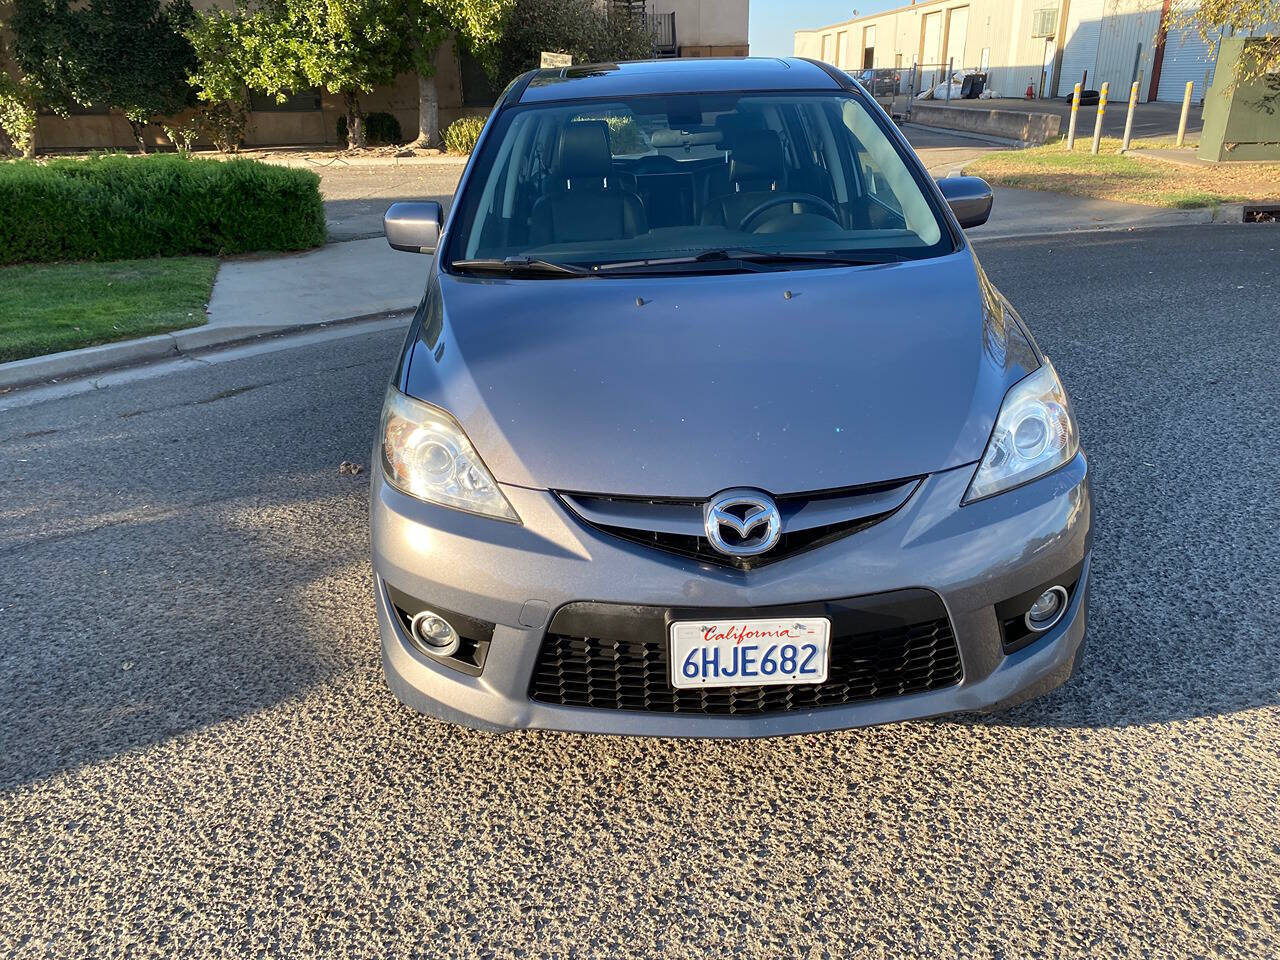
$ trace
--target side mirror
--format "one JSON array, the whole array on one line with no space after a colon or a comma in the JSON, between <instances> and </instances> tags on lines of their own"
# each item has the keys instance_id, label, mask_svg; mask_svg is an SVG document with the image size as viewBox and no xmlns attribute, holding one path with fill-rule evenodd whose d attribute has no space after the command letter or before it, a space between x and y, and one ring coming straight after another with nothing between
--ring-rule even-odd
<instances>
[{"instance_id":1,"label":"side mirror","mask_svg":"<svg viewBox=\"0 0 1280 960\"><path fill-rule=\"evenodd\" d=\"M439 240L443 218L442 206L436 201L419 202L395 202L386 210L383 220L385 235L390 246L397 251L428 254L434 253Z\"/></svg>"},{"instance_id":2,"label":"side mirror","mask_svg":"<svg viewBox=\"0 0 1280 960\"><path fill-rule=\"evenodd\" d=\"M943 178L937 181L940 190L962 228L976 227L986 223L989 218L993 204L993 194L990 186L983 179L976 177L963 176Z\"/></svg>"}]
</instances>

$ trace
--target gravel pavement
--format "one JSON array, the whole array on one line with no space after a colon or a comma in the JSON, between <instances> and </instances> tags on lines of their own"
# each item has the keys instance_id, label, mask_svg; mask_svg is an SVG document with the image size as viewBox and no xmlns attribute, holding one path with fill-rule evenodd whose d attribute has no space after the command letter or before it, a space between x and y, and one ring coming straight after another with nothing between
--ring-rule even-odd
<instances>
[{"instance_id":1,"label":"gravel pavement","mask_svg":"<svg viewBox=\"0 0 1280 960\"><path fill-rule=\"evenodd\" d=\"M1098 512L1090 651L1079 677L1049 697L1005 713L770 741L704 743L537 733L493 737L414 715L395 702L382 681L368 565L367 475L338 475L341 460L367 462L380 399L401 334L389 331L220 364L0 413L0 957L1001 957L1275 957L1280 951L1280 659L1276 655L1280 421L1278 230L1220 226L983 245L982 262L1031 323L1074 395L1093 469Z\"/></svg>"}]
</instances>

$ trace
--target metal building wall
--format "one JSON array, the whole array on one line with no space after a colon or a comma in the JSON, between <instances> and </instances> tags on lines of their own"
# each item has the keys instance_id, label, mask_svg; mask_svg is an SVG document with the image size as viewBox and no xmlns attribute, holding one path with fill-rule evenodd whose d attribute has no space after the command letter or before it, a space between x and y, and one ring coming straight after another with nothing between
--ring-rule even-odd
<instances>
[{"instance_id":1,"label":"metal building wall","mask_svg":"<svg viewBox=\"0 0 1280 960\"><path fill-rule=\"evenodd\" d=\"M1142 90L1146 89L1150 76L1155 41L1161 18L1161 3L1156 0L1107 0L1104 17L1101 22L1096 68L1096 81L1090 80L1090 87L1097 89L1103 81L1110 83L1111 99L1116 101L1127 100L1131 82L1138 77L1143 78Z\"/></svg>"},{"instance_id":2,"label":"metal building wall","mask_svg":"<svg viewBox=\"0 0 1280 960\"><path fill-rule=\"evenodd\" d=\"M864 26L875 25L874 65L878 68L900 67L904 72L921 59L941 61L948 54L954 56L956 69L979 69L985 49L989 58L987 87L1003 97L1022 97L1029 83L1038 92L1046 49L1045 39L1031 37L1036 10L1057 9L1059 29L1048 51L1057 53L1057 87L1054 83L1055 65L1049 62L1043 90L1048 97L1069 95L1074 83L1088 72L1087 87L1096 90L1104 80L1110 82L1112 100L1125 100L1136 69L1143 79L1141 95L1145 101L1150 83L1156 35L1160 24L1162 0L925 0L920 3L795 35L797 55L820 56L822 34L830 35L829 50L838 32L846 32L848 51L841 50L839 65L851 71L861 70L861 39ZM1159 87L1162 100L1172 84L1180 88L1187 78L1197 80L1197 99L1207 63L1195 45L1179 46L1176 32L1167 42ZM948 34L947 18L964 17L964 43ZM939 25L928 41L938 46L924 51L926 19ZM965 14L953 13L960 8L968 8Z\"/></svg>"}]
</instances>

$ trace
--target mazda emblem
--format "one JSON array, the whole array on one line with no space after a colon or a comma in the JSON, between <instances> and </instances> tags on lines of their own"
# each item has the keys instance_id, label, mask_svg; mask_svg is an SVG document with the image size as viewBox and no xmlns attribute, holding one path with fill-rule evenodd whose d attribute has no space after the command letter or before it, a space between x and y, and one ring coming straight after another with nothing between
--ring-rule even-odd
<instances>
[{"instance_id":1,"label":"mazda emblem","mask_svg":"<svg viewBox=\"0 0 1280 960\"><path fill-rule=\"evenodd\" d=\"M777 507L771 497L758 490L736 488L719 493L708 502L704 509L704 524L707 537L714 549L728 556L742 558L760 555L773 548L781 536L781 518Z\"/></svg>"}]
</instances>

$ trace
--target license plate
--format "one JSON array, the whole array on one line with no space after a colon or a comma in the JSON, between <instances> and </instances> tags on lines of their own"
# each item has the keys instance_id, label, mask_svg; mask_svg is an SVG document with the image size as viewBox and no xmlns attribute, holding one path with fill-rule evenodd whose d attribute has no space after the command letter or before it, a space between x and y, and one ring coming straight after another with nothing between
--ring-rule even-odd
<instances>
[{"instance_id":1,"label":"license plate","mask_svg":"<svg viewBox=\"0 0 1280 960\"><path fill-rule=\"evenodd\" d=\"M671 683L677 689L824 683L828 674L830 622L827 618L780 618L772 619L677 621L670 624L671 662Z\"/></svg>"}]
</instances>

